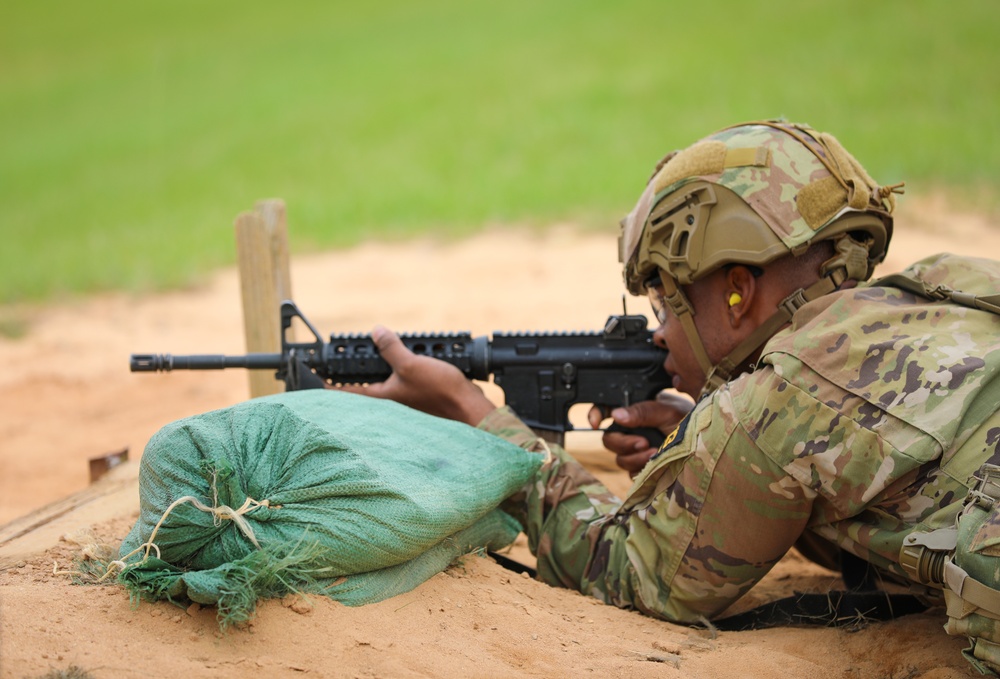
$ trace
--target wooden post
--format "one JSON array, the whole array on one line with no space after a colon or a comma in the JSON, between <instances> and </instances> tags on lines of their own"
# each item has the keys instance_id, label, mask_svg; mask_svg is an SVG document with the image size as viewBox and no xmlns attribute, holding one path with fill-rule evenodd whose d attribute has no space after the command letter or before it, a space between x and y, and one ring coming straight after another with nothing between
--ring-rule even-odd
<instances>
[{"instance_id":1,"label":"wooden post","mask_svg":"<svg viewBox=\"0 0 1000 679\"><path fill-rule=\"evenodd\" d=\"M247 352L279 353L281 346L280 305L283 300L292 299L285 204L281 199L258 201L253 212L243 212L234 220ZM249 376L251 398L281 392L285 386L274 378L273 371L251 370Z\"/></svg>"}]
</instances>

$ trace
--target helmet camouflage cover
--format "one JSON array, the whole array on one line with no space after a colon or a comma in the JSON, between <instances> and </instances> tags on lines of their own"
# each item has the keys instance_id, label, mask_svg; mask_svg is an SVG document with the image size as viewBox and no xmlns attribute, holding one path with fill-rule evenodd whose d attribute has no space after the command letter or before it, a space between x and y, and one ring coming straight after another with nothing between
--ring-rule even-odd
<instances>
[{"instance_id":1,"label":"helmet camouflage cover","mask_svg":"<svg viewBox=\"0 0 1000 679\"><path fill-rule=\"evenodd\" d=\"M777 121L759 121L726 128L681 151L671 153L661 161L632 212L623 220L620 247L626 285L632 294L643 294L643 284L652 276L665 272L680 284L689 284L730 262L761 266L789 253L802 254L812 243L848 234L866 246L865 262L859 262L856 251L848 271L851 277L862 281L870 277L875 265L883 259L892 231L893 187L880 187L831 134L817 132L808 126Z\"/></svg>"}]
</instances>

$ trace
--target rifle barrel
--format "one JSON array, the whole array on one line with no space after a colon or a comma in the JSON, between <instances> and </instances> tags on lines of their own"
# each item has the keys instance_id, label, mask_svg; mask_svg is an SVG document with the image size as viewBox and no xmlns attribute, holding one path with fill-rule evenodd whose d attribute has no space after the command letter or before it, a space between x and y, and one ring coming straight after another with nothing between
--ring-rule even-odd
<instances>
[{"instance_id":1,"label":"rifle barrel","mask_svg":"<svg viewBox=\"0 0 1000 679\"><path fill-rule=\"evenodd\" d=\"M245 355L234 356L224 355L186 355L176 356L169 354L132 354L130 358L130 372L168 372L174 370L219 370L227 368L260 369L266 369L277 370L281 365L281 354L273 353L252 353Z\"/></svg>"}]
</instances>

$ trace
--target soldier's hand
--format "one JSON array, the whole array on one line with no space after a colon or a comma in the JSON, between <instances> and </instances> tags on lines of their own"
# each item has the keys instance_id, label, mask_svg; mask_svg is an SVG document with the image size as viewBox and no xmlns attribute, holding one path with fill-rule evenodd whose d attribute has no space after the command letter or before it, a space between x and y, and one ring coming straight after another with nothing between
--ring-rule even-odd
<instances>
[{"instance_id":1,"label":"soldier's hand","mask_svg":"<svg viewBox=\"0 0 1000 679\"><path fill-rule=\"evenodd\" d=\"M648 438L642 435L620 430L627 429L654 428L667 435L676 428L693 407L693 403L687 398L668 392L663 392L653 401L643 401L627 407L619 407L607 413L596 407L592 408L588 414L588 420L593 428L599 428L604 419L610 416L618 427L613 431L606 431L602 439L604 446L616 455L616 462L618 466L627 471L634 477L657 451Z\"/></svg>"},{"instance_id":2,"label":"soldier's hand","mask_svg":"<svg viewBox=\"0 0 1000 679\"><path fill-rule=\"evenodd\" d=\"M379 326L372 331L372 338L381 356L390 366L393 372L385 382L363 385L340 386L341 390L392 400L433 415L463 422L475 426L490 412L495 409L495 405L487 399L480 388L465 377L457 367L443 361L427 356L419 356L409 350L395 333L385 327Z\"/></svg>"}]
</instances>

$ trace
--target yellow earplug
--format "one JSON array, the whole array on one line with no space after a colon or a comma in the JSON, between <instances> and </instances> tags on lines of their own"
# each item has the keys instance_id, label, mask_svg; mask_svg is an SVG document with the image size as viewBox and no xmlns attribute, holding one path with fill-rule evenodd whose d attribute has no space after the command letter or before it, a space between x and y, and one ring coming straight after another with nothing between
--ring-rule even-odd
<instances>
[{"instance_id":1,"label":"yellow earplug","mask_svg":"<svg viewBox=\"0 0 1000 679\"><path fill-rule=\"evenodd\" d=\"M730 308L742 302L742 297L739 293L733 292L729 297L728 301Z\"/></svg>"}]
</instances>

